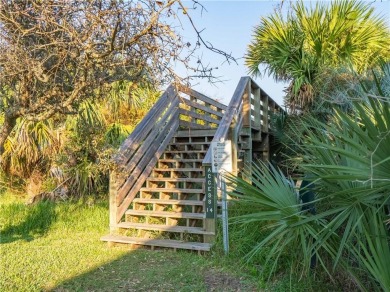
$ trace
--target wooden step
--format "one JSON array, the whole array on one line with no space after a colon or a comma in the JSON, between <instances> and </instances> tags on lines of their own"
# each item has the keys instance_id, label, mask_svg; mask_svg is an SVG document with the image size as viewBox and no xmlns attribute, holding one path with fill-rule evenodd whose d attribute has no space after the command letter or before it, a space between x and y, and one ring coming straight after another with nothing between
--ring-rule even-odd
<instances>
[{"instance_id":1,"label":"wooden step","mask_svg":"<svg viewBox=\"0 0 390 292\"><path fill-rule=\"evenodd\" d=\"M217 129L208 129L202 130L193 129L189 130L178 130L174 136L175 137L203 137L207 136L210 137L214 137L215 133Z\"/></svg>"},{"instance_id":2,"label":"wooden step","mask_svg":"<svg viewBox=\"0 0 390 292\"><path fill-rule=\"evenodd\" d=\"M164 153L171 154L191 154L204 153L208 152L205 150L165 150Z\"/></svg>"},{"instance_id":3,"label":"wooden step","mask_svg":"<svg viewBox=\"0 0 390 292\"><path fill-rule=\"evenodd\" d=\"M204 171L200 168L154 168L153 171L164 172L201 172Z\"/></svg>"},{"instance_id":4,"label":"wooden step","mask_svg":"<svg viewBox=\"0 0 390 292\"><path fill-rule=\"evenodd\" d=\"M194 194L203 193L203 189L191 189L173 188L149 188L143 187L145 188L141 188L140 191L151 192L170 193L183 193Z\"/></svg>"},{"instance_id":5,"label":"wooden step","mask_svg":"<svg viewBox=\"0 0 390 292\"><path fill-rule=\"evenodd\" d=\"M157 161L162 162L184 162L182 163L191 162L202 162L203 160L204 159L190 158L192 159L178 158L162 158Z\"/></svg>"},{"instance_id":6,"label":"wooden step","mask_svg":"<svg viewBox=\"0 0 390 292\"><path fill-rule=\"evenodd\" d=\"M208 145L212 142L209 141L205 142L175 142L167 144L170 146L181 145Z\"/></svg>"},{"instance_id":7,"label":"wooden step","mask_svg":"<svg viewBox=\"0 0 390 292\"><path fill-rule=\"evenodd\" d=\"M150 177L146 179L148 180L146 181L153 182L186 182L203 183L205 180L205 178L174 178L164 177L158 178Z\"/></svg>"},{"instance_id":8,"label":"wooden step","mask_svg":"<svg viewBox=\"0 0 390 292\"><path fill-rule=\"evenodd\" d=\"M156 211L144 210L138 210L128 209L125 214L128 215L142 216L151 217L175 218L198 219L204 219L206 214L202 213L197 213L177 212Z\"/></svg>"},{"instance_id":9,"label":"wooden step","mask_svg":"<svg viewBox=\"0 0 390 292\"><path fill-rule=\"evenodd\" d=\"M144 230L161 231L165 232L186 233L194 234L209 235L216 235L212 232L208 232L203 229L204 228L199 227L175 226L170 225L154 224L135 223L129 222L122 222L118 224L117 223L117 227L127 229L137 229Z\"/></svg>"},{"instance_id":10,"label":"wooden step","mask_svg":"<svg viewBox=\"0 0 390 292\"><path fill-rule=\"evenodd\" d=\"M196 206L203 206L204 204L204 202L203 201L195 200L167 200L153 199L139 198L135 198L133 201L133 202L138 203L151 204L170 205L177 205Z\"/></svg>"},{"instance_id":11,"label":"wooden step","mask_svg":"<svg viewBox=\"0 0 390 292\"><path fill-rule=\"evenodd\" d=\"M182 249L202 251L210 251L211 245L210 243L189 242L185 242L176 240L168 240L166 239L162 240L154 239L138 238L116 235L109 235L101 237L102 242L103 241L129 244L142 245L154 247L164 247L178 249Z\"/></svg>"},{"instance_id":12,"label":"wooden step","mask_svg":"<svg viewBox=\"0 0 390 292\"><path fill-rule=\"evenodd\" d=\"M138 203L152 204L171 205L177 205L196 206L202 206L204 205L204 201L194 200L173 200L175 199L170 200L152 199L140 198L136 198L132 201ZM220 207L222 206L222 202L218 200L217 202L217 206Z\"/></svg>"},{"instance_id":13,"label":"wooden step","mask_svg":"<svg viewBox=\"0 0 390 292\"><path fill-rule=\"evenodd\" d=\"M240 132L239 136L240 135L242 137L249 137L252 135L250 133L244 132Z\"/></svg>"}]
</instances>

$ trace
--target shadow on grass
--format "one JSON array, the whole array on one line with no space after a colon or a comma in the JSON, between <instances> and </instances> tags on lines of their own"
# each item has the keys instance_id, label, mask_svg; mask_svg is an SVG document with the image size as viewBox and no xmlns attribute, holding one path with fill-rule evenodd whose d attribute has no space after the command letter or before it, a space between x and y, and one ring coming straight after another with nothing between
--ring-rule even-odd
<instances>
[{"instance_id":1,"label":"shadow on grass","mask_svg":"<svg viewBox=\"0 0 390 292\"><path fill-rule=\"evenodd\" d=\"M191 262L188 256L181 259L179 255L169 251L157 252L139 249L131 251L120 258L63 282L58 286L47 291L180 291L187 289L186 291L200 291L204 290L204 283L202 280L202 266L197 273L193 267L190 268Z\"/></svg>"},{"instance_id":2,"label":"shadow on grass","mask_svg":"<svg viewBox=\"0 0 390 292\"><path fill-rule=\"evenodd\" d=\"M182 252L175 252L166 250L162 251L150 251L141 249L132 251L118 259L113 261L80 275L66 281L47 291L55 291L59 292L66 291L254 291L252 286L242 281L242 279L236 276L216 270L211 267L208 259L197 254L186 251Z\"/></svg>"},{"instance_id":3,"label":"shadow on grass","mask_svg":"<svg viewBox=\"0 0 390 292\"><path fill-rule=\"evenodd\" d=\"M0 244L10 243L19 240L31 241L46 234L49 230L51 225L56 219L55 204L52 202L46 201L48 202L41 202L35 205L27 206L20 203L15 203L4 206L3 205L0 212L4 213L0 216L2 217L0 236Z\"/></svg>"}]
</instances>

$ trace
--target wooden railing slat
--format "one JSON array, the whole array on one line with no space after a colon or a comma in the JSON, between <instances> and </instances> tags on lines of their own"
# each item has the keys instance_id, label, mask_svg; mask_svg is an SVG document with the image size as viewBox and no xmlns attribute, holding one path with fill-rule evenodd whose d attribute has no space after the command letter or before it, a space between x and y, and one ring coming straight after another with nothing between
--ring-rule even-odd
<instances>
[{"instance_id":1,"label":"wooden railing slat","mask_svg":"<svg viewBox=\"0 0 390 292\"><path fill-rule=\"evenodd\" d=\"M136 153L132 157L128 163L122 167L121 171L125 173L131 173L136 166L138 165L139 161L143 156L145 152L155 140L156 136L161 129L160 128L172 118L172 115L176 113L178 106L179 102L177 98L176 98L167 109L164 114L158 122L153 125L154 129L149 133L148 137L144 140ZM118 186L121 187L123 182L118 182Z\"/></svg>"},{"instance_id":2,"label":"wooden railing slat","mask_svg":"<svg viewBox=\"0 0 390 292\"><path fill-rule=\"evenodd\" d=\"M249 80L246 84L244 92L242 96L243 102L243 126L246 127L251 127L251 85Z\"/></svg>"},{"instance_id":3,"label":"wooden railing slat","mask_svg":"<svg viewBox=\"0 0 390 292\"><path fill-rule=\"evenodd\" d=\"M188 127L186 128L195 129L217 129L215 128L217 127L213 128L208 125L203 125L190 122L182 120L179 121L179 126Z\"/></svg>"},{"instance_id":4,"label":"wooden railing slat","mask_svg":"<svg viewBox=\"0 0 390 292\"><path fill-rule=\"evenodd\" d=\"M179 89L179 91L201 100L210 104L222 110L226 110L227 106L202 94L198 92L193 89L189 88L185 86L180 86Z\"/></svg>"},{"instance_id":5,"label":"wooden railing slat","mask_svg":"<svg viewBox=\"0 0 390 292\"><path fill-rule=\"evenodd\" d=\"M220 121L212 118L206 115L202 115L197 113L180 108L179 110L179 114L184 114L182 115L188 116L205 121L216 124L218 125Z\"/></svg>"},{"instance_id":6,"label":"wooden railing slat","mask_svg":"<svg viewBox=\"0 0 390 292\"><path fill-rule=\"evenodd\" d=\"M221 139L225 139L228 133L229 129L234 117L239 115L238 110L242 104L242 97L247 89L247 84L250 79L249 77L241 77L241 78L238 84L231 100L223 118L222 119L219 124L219 126L213 139L213 141L221 141ZM203 161L203 164L211 164L211 149L210 147Z\"/></svg>"},{"instance_id":7,"label":"wooden railing slat","mask_svg":"<svg viewBox=\"0 0 390 292\"><path fill-rule=\"evenodd\" d=\"M218 111L216 111L212 109L211 108L204 105L202 105L196 102L186 99L182 99L181 101L186 105L202 110L206 112L217 116L221 118L222 118L224 114L222 112Z\"/></svg>"},{"instance_id":8,"label":"wooden railing slat","mask_svg":"<svg viewBox=\"0 0 390 292\"><path fill-rule=\"evenodd\" d=\"M156 151L155 151L153 156L148 164L140 176L136 183L129 192L127 196L123 201L121 205L117 209L117 217L119 222L120 218L124 215L128 207L134 198L137 194L139 189L143 184L149 175L155 165L167 146L169 142L174 135L178 127L178 118L173 120L173 124L169 132L165 137L165 138Z\"/></svg>"},{"instance_id":9,"label":"wooden railing slat","mask_svg":"<svg viewBox=\"0 0 390 292\"><path fill-rule=\"evenodd\" d=\"M117 195L117 206L121 203L125 197L127 193L133 186L135 182L139 181L143 177L140 177L140 173L144 171L145 168L154 156L161 142L166 136L166 131L164 130L157 135L151 136L145 141L141 147L144 147L136 154L139 156L137 160L133 162L133 167L131 172L130 170L131 175L119 189ZM177 111L175 114L171 115L168 123L164 129L170 129L174 124L177 117ZM156 131L159 129L156 127Z\"/></svg>"},{"instance_id":10,"label":"wooden railing slat","mask_svg":"<svg viewBox=\"0 0 390 292\"><path fill-rule=\"evenodd\" d=\"M173 86L169 86L157 102L143 119L137 126L131 134L122 144L114 160L118 163L125 163L131 157L127 157L136 150L140 144L150 131L154 125L154 122L165 109L168 104L177 96L177 94Z\"/></svg>"}]
</instances>

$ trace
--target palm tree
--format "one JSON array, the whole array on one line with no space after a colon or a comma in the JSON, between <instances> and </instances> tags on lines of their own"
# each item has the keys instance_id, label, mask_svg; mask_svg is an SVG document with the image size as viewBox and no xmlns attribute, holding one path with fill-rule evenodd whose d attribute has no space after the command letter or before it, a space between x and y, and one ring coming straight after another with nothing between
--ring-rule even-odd
<instances>
[{"instance_id":1,"label":"palm tree","mask_svg":"<svg viewBox=\"0 0 390 292\"><path fill-rule=\"evenodd\" d=\"M270 16L262 18L260 24L255 28L252 42L248 47L246 61L250 74L257 75L261 73L258 65L265 65L265 72L272 76L277 80L290 81L285 102L293 108L305 108L309 107L316 95L316 83L322 84L323 72L330 68L349 67L355 72L361 73L377 66L381 61L390 61L390 37L389 30L384 19L374 14L374 9L368 4L354 0L350 1L338 0L327 5L317 2L314 7L307 8L301 1L292 6L287 16L285 18L280 11Z\"/></svg>"}]
</instances>

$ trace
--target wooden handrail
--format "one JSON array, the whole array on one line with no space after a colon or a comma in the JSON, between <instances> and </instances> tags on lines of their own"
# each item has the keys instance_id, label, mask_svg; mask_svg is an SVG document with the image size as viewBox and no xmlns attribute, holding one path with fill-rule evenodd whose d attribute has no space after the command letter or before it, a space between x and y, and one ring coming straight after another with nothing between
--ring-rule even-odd
<instances>
[{"instance_id":1,"label":"wooden handrail","mask_svg":"<svg viewBox=\"0 0 390 292\"><path fill-rule=\"evenodd\" d=\"M153 147L157 147L159 145L154 145L158 137L162 135L164 130L172 126L172 122L170 125L171 120L177 119L178 103L179 105L178 99L175 99L164 114L159 121L160 127L156 126L150 133L143 142L131 159L121 170L127 173L132 173L132 175L125 180L123 184L120 184L117 197L118 205L124 199L125 195L133 185L139 178L139 174L146 166L149 162L154 150L153 151Z\"/></svg>"},{"instance_id":2,"label":"wooden handrail","mask_svg":"<svg viewBox=\"0 0 390 292\"><path fill-rule=\"evenodd\" d=\"M145 116L142 121L138 124L131 134L121 145L114 159L117 164L124 164L128 162L128 161L134 153L135 150L139 147L141 142L145 139L145 137L150 131L154 125L155 121L172 101L175 98L177 98L177 93L174 86L170 85L163 94L157 102Z\"/></svg>"},{"instance_id":3,"label":"wooden handrail","mask_svg":"<svg viewBox=\"0 0 390 292\"><path fill-rule=\"evenodd\" d=\"M249 143L252 143L252 139L262 140L262 134L267 135L266 139L268 139L269 129L269 112L282 111L283 109L271 98L249 77L246 76L241 78L236 88L228 107L225 109L225 113L220 122L212 142L222 142L234 136L236 140L240 134L244 134L249 137ZM211 156L211 148L209 148L202 163L204 166L211 165L212 161ZM238 151L238 141L234 140L232 145L235 147L234 151ZM234 132L229 138L229 130ZM258 134L253 134L254 130ZM250 157L253 154L249 153ZM236 157L232 159L238 159Z\"/></svg>"},{"instance_id":4,"label":"wooden handrail","mask_svg":"<svg viewBox=\"0 0 390 292\"><path fill-rule=\"evenodd\" d=\"M110 175L110 226L113 230L120 221L128 207L151 172L158 159L166 147L176 131L179 125L178 120L179 99L178 94L174 86L169 86L157 102L143 119L137 126L130 136L124 141L114 159L118 167L116 171L112 171Z\"/></svg>"},{"instance_id":5,"label":"wooden handrail","mask_svg":"<svg viewBox=\"0 0 390 292\"><path fill-rule=\"evenodd\" d=\"M252 79L249 77L241 77L241 78L238 84L231 100L220 123L218 128L212 141L214 142L218 142L222 141L226 139L231 125L234 119L234 118L238 118L239 114L239 109L243 108L242 107L242 99L246 89L248 82ZM211 165L212 160L211 159L211 149L210 147L202 163L204 165Z\"/></svg>"},{"instance_id":6,"label":"wooden handrail","mask_svg":"<svg viewBox=\"0 0 390 292\"><path fill-rule=\"evenodd\" d=\"M166 127L166 131L162 131L156 138L156 139L148 150L145 154L146 159L147 163L144 168L140 172L138 178L134 181L132 186L125 196L119 192L118 196L120 195L124 197L123 201L117 203L117 220L119 221L121 217L122 217L142 186L151 172L153 168L157 162L160 156L163 152L171 139L175 133L178 125L177 111L170 120ZM137 169L141 169L139 166Z\"/></svg>"},{"instance_id":7,"label":"wooden handrail","mask_svg":"<svg viewBox=\"0 0 390 292\"><path fill-rule=\"evenodd\" d=\"M192 89L182 85L177 86L179 92L187 95L187 99L180 95L180 107L179 111L180 117L180 127L188 129L206 129L217 128L225 112L226 106L221 103L206 96Z\"/></svg>"}]
</instances>

